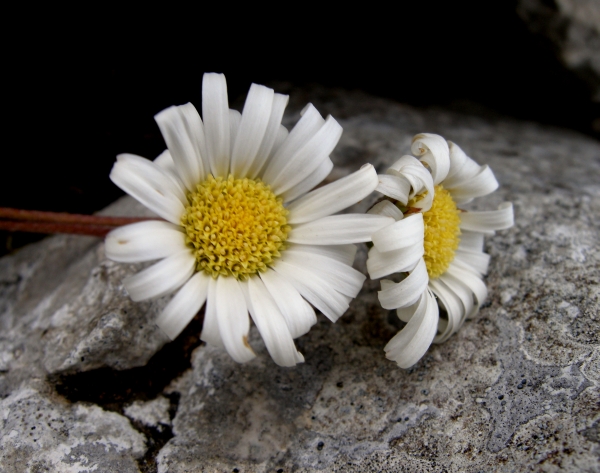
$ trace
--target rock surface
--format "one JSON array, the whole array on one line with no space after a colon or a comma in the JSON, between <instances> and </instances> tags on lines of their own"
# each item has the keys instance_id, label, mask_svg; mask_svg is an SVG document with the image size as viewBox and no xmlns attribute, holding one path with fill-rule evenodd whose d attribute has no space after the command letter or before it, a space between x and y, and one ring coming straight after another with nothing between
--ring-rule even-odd
<instances>
[{"instance_id":1,"label":"rock surface","mask_svg":"<svg viewBox=\"0 0 600 473\"><path fill-rule=\"evenodd\" d=\"M596 0L518 0L517 12L532 32L542 35L550 41L554 47L560 60L564 65L575 73L588 84L593 102L600 102L600 3Z\"/></svg>"},{"instance_id":2,"label":"rock surface","mask_svg":"<svg viewBox=\"0 0 600 473\"><path fill-rule=\"evenodd\" d=\"M152 321L168 299L138 304L130 302L119 281L139 268L106 261L100 240L55 235L0 260L0 470L8 472L140 472L394 471L468 472L491 471L598 471L600 467L600 342L600 247L600 144L576 133L508 120L487 120L435 110L418 110L357 93L320 89L293 90L288 122L296 121L299 107L311 100L323 114L332 113L344 127L344 134L332 158L337 166L331 178L336 179L371 161L381 172L409 148L412 135L424 131L438 133L458 143L473 158L492 167L502 188L477 206L491 209L507 199L515 204L516 226L487 239L485 249L493 256L487 281L490 296L478 316L442 345L435 345L415 367L404 371L384 357L383 347L400 327L394 314L380 308L376 296L378 282L368 281L348 312L334 325L320 315L316 327L296 341L307 362L291 370L275 366L254 330L250 337L259 357L245 365L238 365L222 352L199 343L201 313L176 341L169 343ZM144 209L126 197L103 213L141 215ZM364 270L365 249L358 254L357 267ZM354 210L366 210L375 195Z\"/></svg>"}]
</instances>

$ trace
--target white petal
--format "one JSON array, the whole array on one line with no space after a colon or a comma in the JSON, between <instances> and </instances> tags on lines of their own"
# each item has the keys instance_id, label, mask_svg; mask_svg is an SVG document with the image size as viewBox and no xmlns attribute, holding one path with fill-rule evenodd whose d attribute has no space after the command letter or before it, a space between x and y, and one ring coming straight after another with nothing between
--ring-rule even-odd
<instances>
[{"instance_id":1,"label":"white petal","mask_svg":"<svg viewBox=\"0 0 600 473\"><path fill-rule=\"evenodd\" d=\"M375 215L344 214L325 217L320 219L293 227L288 236L288 242L295 243L321 245L335 245L371 241L371 235L380 229L394 222L392 218Z\"/></svg>"},{"instance_id":2,"label":"white petal","mask_svg":"<svg viewBox=\"0 0 600 473\"><path fill-rule=\"evenodd\" d=\"M445 139L439 135L426 133L422 133L414 136L412 141L411 150L415 156L420 156L420 161L427 163L431 171L433 180L435 185L441 183L446 177L449 171L450 167L449 147Z\"/></svg>"},{"instance_id":3,"label":"white petal","mask_svg":"<svg viewBox=\"0 0 600 473\"><path fill-rule=\"evenodd\" d=\"M378 292L378 297L383 308L388 309L394 309L408 306L413 304L418 300L422 293L426 290L429 279L425 263L422 258L412 272L402 281L398 283L386 284L382 281L382 290Z\"/></svg>"},{"instance_id":4,"label":"white petal","mask_svg":"<svg viewBox=\"0 0 600 473\"><path fill-rule=\"evenodd\" d=\"M423 243L424 239L424 223L422 213L410 214L405 218L383 228L373 233L372 238L373 243L380 252L385 252L414 246Z\"/></svg>"},{"instance_id":5,"label":"white petal","mask_svg":"<svg viewBox=\"0 0 600 473\"><path fill-rule=\"evenodd\" d=\"M461 302L459 297L452 291L438 278L430 281L429 287L438 298L438 305L445 310L447 319L440 318L440 330L433 341L436 343L441 343L446 340L459 329L464 318L464 307Z\"/></svg>"},{"instance_id":6,"label":"white petal","mask_svg":"<svg viewBox=\"0 0 600 473\"><path fill-rule=\"evenodd\" d=\"M377 185L378 180L376 172L372 165L366 163L360 170L311 192L298 199L287 207L289 211L288 224L306 223L338 212L358 202L371 193Z\"/></svg>"},{"instance_id":7,"label":"white petal","mask_svg":"<svg viewBox=\"0 0 600 473\"><path fill-rule=\"evenodd\" d=\"M411 185L411 190L409 198L428 192L422 200L418 202L417 207L422 208L424 212L430 209L434 194L434 184L432 176L428 169L422 163L412 156L404 155L385 172L388 174L401 176L407 180Z\"/></svg>"},{"instance_id":8,"label":"white petal","mask_svg":"<svg viewBox=\"0 0 600 473\"><path fill-rule=\"evenodd\" d=\"M291 334L292 338L296 338L307 333L317 320L314 310L310 304L304 300L300 294L291 283L269 268L267 271L260 273L260 277L277 305L286 322L288 328Z\"/></svg>"},{"instance_id":9,"label":"white petal","mask_svg":"<svg viewBox=\"0 0 600 473\"><path fill-rule=\"evenodd\" d=\"M185 236L180 227L164 221L144 221L116 228L107 235L105 241L105 248L106 256L114 261L132 263L161 259L186 249Z\"/></svg>"},{"instance_id":10,"label":"white petal","mask_svg":"<svg viewBox=\"0 0 600 473\"><path fill-rule=\"evenodd\" d=\"M379 181L376 190L381 193L401 202L402 204L406 205L408 201L411 187L410 183L404 176L400 176L393 174L380 174L378 177Z\"/></svg>"},{"instance_id":11,"label":"white petal","mask_svg":"<svg viewBox=\"0 0 600 473\"><path fill-rule=\"evenodd\" d=\"M289 100L289 96L275 93L273 99L272 106L266 130L255 159L248 171L247 176L250 178L256 178L264 167L268 159L272 154L273 150L280 146L287 136L287 130L281 124L282 117Z\"/></svg>"},{"instance_id":12,"label":"white petal","mask_svg":"<svg viewBox=\"0 0 600 473\"><path fill-rule=\"evenodd\" d=\"M231 143L235 143L236 138L239 127L241 122L242 116L238 111L233 109L229 109L229 117L230 137Z\"/></svg>"},{"instance_id":13,"label":"white petal","mask_svg":"<svg viewBox=\"0 0 600 473\"><path fill-rule=\"evenodd\" d=\"M328 281L331 287L337 291L347 296L354 298L360 290L366 278L363 274L346 264L321 254L306 252L306 247L296 246L287 249L282 254L280 260L285 262L293 266L317 273Z\"/></svg>"},{"instance_id":14,"label":"white petal","mask_svg":"<svg viewBox=\"0 0 600 473\"><path fill-rule=\"evenodd\" d=\"M497 230L506 229L512 227L514 223L513 210L512 203L506 202L499 206L498 210L494 211L474 211L464 212L460 214L461 221L460 228L465 230L483 232L491 232Z\"/></svg>"},{"instance_id":15,"label":"white petal","mask_svg":"<svg viewBox=\"0 0 600 473\"><path fill-rule=\"evenodd\" d=\"M479 232L462 231L460 237L460 241L459 248L462 249L472 251L476 251L480 252L483 251L484 239L484 234Z\"/></svg>"},{"instance_id":16,"label":"white petal","mask_svg":"<svg viewBox=\"0 0 600 473\"><path fill-rule=\"evenodd\" d=\"M483 252L466 250L462 249L459 247L455 254L455 260L459 260L473 267L476 271L482 275L486 274L488 269L490 259L490 255Z\"/></svg>"},{"instance_id":17,"label":"white petal","mask_svg":"<svg viewBox=\"0 0 600 473\"><path fill-rule=\"evenodd\" d=\"M394 273L401 272L412 271L416 265L423 256L424 252L423 241L413 246L396 250L381 253L375 246L369 250L367 264L367 269L371 279L376 279L387 276Z\"/></svg>"},{"instance_id":18,"label":"white petal","mask_svg":"<svg viewBox=\"0 0 600 473\"><path fill-rule=\"evenodd\" d=\"M216 312L220 335L226 349L232 358L239 363L244 363L255 357L254 353L248 342L248 337L250 325L247 307L243 291L240 286L241 283L232 277L218 277L216 283Z\"/></svg>"},{"instance_id":19,"label":"white petal","mask_svg":"<svg viewBox=\"0 0 600 473\"><path fill-rule=\"evenodd\" d=\"M207 291L207 298L202 331L200 335L200 339L210 345L215 347L224 348L224 345L220 333L217 310L217 302L216 298L217 290L217 280L209 276Z\"/></svg>"},{"instance_id":20,"label":"white petal","mask_svg":"<svg viewBox=\"0 0 600 473\"><path fill-rule=\"evenodd\" d=\"M308 104L300 119L288 135L285 134L285 128L281 128L276 140L276 144L282 136L286 135L284 141L278 146L274 146L274 153L270 159L263 174L262 180L271 185L289 161L319 130L323 125L325 121L316 109L312 104Z\"/></svg>"},{"instance_id":21,"label":"white petal","mask_svg":"<svg viewBox=\"0 0 600 473\"><path fill-rule=\"evenodd\" d=\"M450 187L445 184L444 186L451 194L456 203L459 205L470 202L474 198L490 194L497 189L499 185L491 169L488 165L483 165L475 176L466 181L459 182Z\"/></svg>"},{"instance_id":22,"label":"white petal","mask_svg":"<svg viewBox=\"0 0 600 473\"><path fill-rule=\"evenodd\" d=\"M304 357L297 351L291 335L285 320L279 309L260 278L252 277L247 282L249 295L251 303L249 307L252 317L262 337L269 352L275 363L281 366L294 366L298 363L304 362Z\"/></svg>"},{"instance_id":23,"label":"white petal","mask_svg":"<svg viewBox=\"0 0 600 473\"><path fill-rule=\"evenodd\" d=\"M192 276L189 280L177 293L167 305L155 322L173 341L179 335L198 312L207 299L208 285L211 278L203 272L199 272Z\"/></svg>"},{"instance_id":24,"label":"white petal","mask_svg":"<svg viewBox=\"0 0 600 473\"><path fill-rule=\"evenodd\" d=\"M388 200L383 200L373 206L367 213L370 214L385 216L393 218L396 221L402 220L404 217L402 213L398 207Z\"/></svg>"},{"instance_id":25,"label":"white petal","mask_svg":"<svg viewBox=\"0 0 600 473\"><path fill-rule=\"evenodd\" d=\"M161 168L179 187L183 191L186 187L179 177L176 167L170 152L167 148L159 155L155 158L153 162Z\"/></svg>"},{"instance_id":26,"label":"white petal","mask_svg":"<svg viewBox=\"0 0 600 473\"><path fill-rule=\"evenodd\" d=\"M459 146L448 140L448 144L450 152L450 170L444 182L444 187L453 187L456 183L465 181L476 175L480 170L481 166L465 154L463 150Z\"/></svg>"},{"instance_id":27,"label":"white petal","mask_svg":"<svg viewBox=\"0 0 600 473\"><path fill-rule=\"evenodd\" d=\"M271 114L273 104L274 94L274 90L261 85L252 84L249 91L244 107L241 120L235 142L232 137L233 147L231 153L231 173L237 178L245 177L251 169L265 135Z\"/></svg>"},{"instance_id":28,"label":"white petal","mask_svg":"<svg viewBox=\"0 0 600 473\"><path fill-rule=\"evenodd\" d=\"M320 164L318 168L296 185L289 189L289 190L282 194L283 202L285 203L290 202L309 191L323 181L331 172L334 166L330 158L327 158Z\"/></svg>"},{"instance_id":29,"label":"white petal","mask_svg":"<svg viewBox=\"0 0 600 473\"><path fill-rule=\"evenodd\" d=\"M481 306L486 299L488 293L487 288L480 275L473 271L471 271L461 265L460 262L455 260L450 265L447 271L448 274L459 280L463 283L472 291L476 301L477 306Z\"/></svg>"},{"instance_id":30,"label":"white petal","mask_svg":"<svg viewBox=\"0 0 600 473\"><path fill-rule=\"evenodd\" d=\"M394 361L402 368L408 368L415 364L425 354L432 342L436 333L438 324L438 308L433 295L427 289L422 295L413 315L408 322L407 325L390 340L384 349L386 353L387 358Z\"/></svg>"},{"instance_id":31,"label":"white petal","mask_svg":"<svg viewBox=\"0 0 600 473\"><path fill-rule=\"evenodd\" d=\"M291 283L301 295L333 322L334 322L348 309L351 298L336 291L332 288L329 282L315 274L314 271L309 271L304 268L300 268L290 265L283 261L278 260L273 268L277 273Z\"/></svg>"},{"instance_id":32,"label":"white petal","mask_svg":"<svg viewBox=\"0 0 600 473\"><path fill-rule=\"evenodd\" d=\"M339 245L303 245L291 244L288 248L293 250L322 255L334 259L347 265L352 266L357 252L357 246L353 244Z\"/></svg>"},{"instance_id":33,"label":"white petal","mask_svg":"<svg viewBox=\"0 0 600 473\"><path fill-rule=\"evenodd\" d=\"M277 130L275 141L271 150L267 163L262 170L268 166L268 162L273 158L282 146L284 142L286 142L289 135L287 128L282 125L280 125ZM262 172L259 172L259 175L262 175Z\"/></svg>"},{"instance_id":34,"label":"white petal","mask_svg":"<svg viewBox=\"0 0 600 473\"><path fill-rule=\"evenodd\" d=\"M116 185L161 217L173 223L178 225L185 209L175 184L158 166L147 160L137 157L140 161L132 159L132 155L120 155L120 159L115 163L110 174L110 178ZM148 164L141 162L145 160Z\"/></svg>"},{"instance_id":35,"label":"white petal","mask_svg":"<svg viewBox=\"0 0 600 473\"><path fill-rule=\"evenodd\" d=\"M462 281L455 277L447 271L438 278L440 282L444 283L447 288L461 301L462 309L461 318L458 325L454 328L453 332L457 332L467 318L472 316L478 310L478 306L474 305L473 293L467 285Z\"/></svg>"},{"instance_id":36,"label":"white petal","mask_svg":"<svg viewBox=\"0 0 600 473\"><path fill-rule=\"evenodd\" d=\"M125 279L122 283L133 301L138 301L161 296L173 292L182 285L190 278L194 271L196 261L190 250L185 250L168 257L132 276Z\"/></svg>"},{"instance_id":37,"label":"white petal","mask_svg":"<svg viewBox=\"0 0 600 473\"><path fill-rule=\"evenodd\" d=\"M216 177L227 177L229 172L230 162L230 139L229 110L226 81L224 74L207 73L203 75L202 94L202 114L204 122L208 160L212 174Z\"/></svg>"},{"instance_id":38,"label":"white petal","mask_svg":"<svg viewBox=\"0 0 600 473\"><path fill-rule=\"evenodd\" d=\"M206 148L203 125L198 113L193 104L189 103L181 106L172 106L154 116L173 159L178 176L185 185L187 189L192 191L196 189L196 185L204 180L206 176L206 170L202 160L206 158Z\"/></svg>"},{"instance_id":39,"label":"white petal","mask_svg":"<svg viewBox=\"0 0 600 473\"><path fill-rule=\"evenodd\" d=\"M274 179L268 181L272 188L273 192L277 195L284 193L302 181L320 166L323 161L327 159L337 144L342 134L342 128L336 120L332 117L328 116L324 124L315 135L299 149L294 153L287 156L287 162L282 166Z\"/></svg>"}]
</instances>

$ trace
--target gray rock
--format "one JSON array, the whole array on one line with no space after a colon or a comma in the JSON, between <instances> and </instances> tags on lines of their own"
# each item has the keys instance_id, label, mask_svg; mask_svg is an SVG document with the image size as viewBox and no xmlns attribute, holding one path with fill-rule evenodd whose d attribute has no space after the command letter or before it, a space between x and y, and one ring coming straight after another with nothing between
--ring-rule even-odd
<instances>
[{"instance_id":1,"label":"gray rock","mask_svg":"<svg viewBox=\"0 0 600 473\"><path fill-rule=\"evenodd\" d=\"M550 2L542 0L519 0L517 8L518 14L525 22L531 31L543 36L552 43L558 54L559 59L589 85L592 98L595 102L600 102L600 4L595 0L557 0Z\"/></svg>"},{"instance_id":2,"label":"gray rock","mask_svg":"<svg viewBox=\"0 0 600 473\"><path fill-rule=\"evenodd\" d=\"M419 131L438 133L456 142L478 162L490 164L502 185L497 193L476 203L475 208L493 208L506 199L515 203L516 226L487 239L486 250L493 256L487 281L490 296L478 316L442 345L435 345L415 367L404 371L385 358L382 348L400 327L394 314L380 308L376 295L379 282L368 281L348 312L334 325L321 316L315 328L296 341L307 362L291 370L275 366L254 329L249 337L259 357L245 365L237 365L223 352L197 342L198 323L169 345L151 321L166 301L138 304L130 303L119 281L139 268L105 261L100 241L78 237L54 236L0 260L0 385L1 389L0 468L4 471L157 471L162 473L229 471L250 472L285 471L433 471L464 472L495 471L599 471L600 283L600 144L573 132L508 120L487 120L435 110L419 110L357 93L312 88L292 91L291 113L310 99L323 114L332 113L346 130L332 158L337 166L331 178L336 179L371 161L381 172L410 147L410 138ZM125 198L104 213L140 214L141 208ZM353 210L364 211L378 196L372 196ZM86 388L83 379L102 379L101 385ZM356 267L364 270L365 248L360 251ZM187 371L187 354L194 348Z\"/></svg>"}]
</instances>

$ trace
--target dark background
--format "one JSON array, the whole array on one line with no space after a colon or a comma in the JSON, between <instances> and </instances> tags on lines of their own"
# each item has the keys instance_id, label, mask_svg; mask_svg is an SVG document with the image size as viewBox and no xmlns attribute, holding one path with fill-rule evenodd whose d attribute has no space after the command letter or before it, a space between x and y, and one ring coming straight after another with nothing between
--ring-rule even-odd
<instances>
[{"instance_id":1,"label":"dark background","mask_svg":"<svg viewBox=\"0 0 600 473\"><path fill-rule=\"evenodd\" d=\"M516 1L493 0L440 7L437 3L397 4L398 11L372 9L343 14L325 14L322 4L310 7L290 3L291 13L253 9L242 11L230 4L218 13L207 10L201 14L181 11L174 16L153 15L153 20L120 12L38 12L20 24L19 32L5 48L4 62L6 130L0 193L0 206L92 214L123 194L107 177L117 154L127 152L153 158L166 147L152 116L167 106L192 101L199 109L202 73L211 71L226 73L231 102L245 94L251 83L289 82L295 86L317 83L328 86L355 89L421 107L435 106L484 115L499 114L569 128L599 138L593 124L599 110L590 100L590 88L562 66L549 42L531 33L515 11ZM37 237L4 232L0 234L5 253Z\"/></svg>"}]
</instances>

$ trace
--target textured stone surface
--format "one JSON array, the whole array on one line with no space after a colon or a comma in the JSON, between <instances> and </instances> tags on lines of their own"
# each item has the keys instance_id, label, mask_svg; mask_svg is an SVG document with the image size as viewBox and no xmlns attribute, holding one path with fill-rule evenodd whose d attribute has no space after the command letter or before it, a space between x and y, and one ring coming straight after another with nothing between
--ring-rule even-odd
<instances>
[{"instance_id":1,"label":"textured stone surface","mask_svg":"<svg viewBox=\"0 0 600 473\"><path fill-rule=\"evenodd\" d=\"M556 50L561 61L588 83L594 102L600 102L600 3L596 0L519 0L517 8L518 13L532 32L542 35L551 41Z\"/></svg>"},{"instance_id":2,"label":"textured stone surface","mask_svg":"<svg viewBox=\"0 0 600 473\"><path fill-rule=\"evenodd\" d=\"M332 180L371 162L382 172L396 158L409 150L411 136L422 131L439 133L454 141L477 161L491 165L503 187L493 195L476 203L478 208L493 208L506 199L515 203L516 227L487 239L486 249L493 256L487 282L490 296L476 320L468 321L458 334L430 351L415 367L405 372L384 357L383 346L401 326L393 314L380 308L376 298L378 283L368 281L349 311L334 325L321 316L315 328L296 341L307 362L293 369L278 368L270 359L254 329L250 340L259 356L246 365L237 365L224 352L198 344L199 317L179 339L169 344L151 322L166 300L138 304L130 303L119 282L138 268L105 261L99 240L76 237L52 237L0 260L0 469L7 472L72 471L244 472L291 471L398 471L465 472L494 471L599 471L600 284L600 144L571 132L507 120L490 121L433 110L418 110L356 93L315 89L292 91L292 112L310 99L321 112L334 114L346 131L332 157L337 165ZM126 198L104 213L140 214L142 209ZM360 252L356 266L364 270L365 249ZM378 197L374 196L356 208L363 211ZM298 117L290 112L289 124Z\"/></svg>"}]
</instances>

